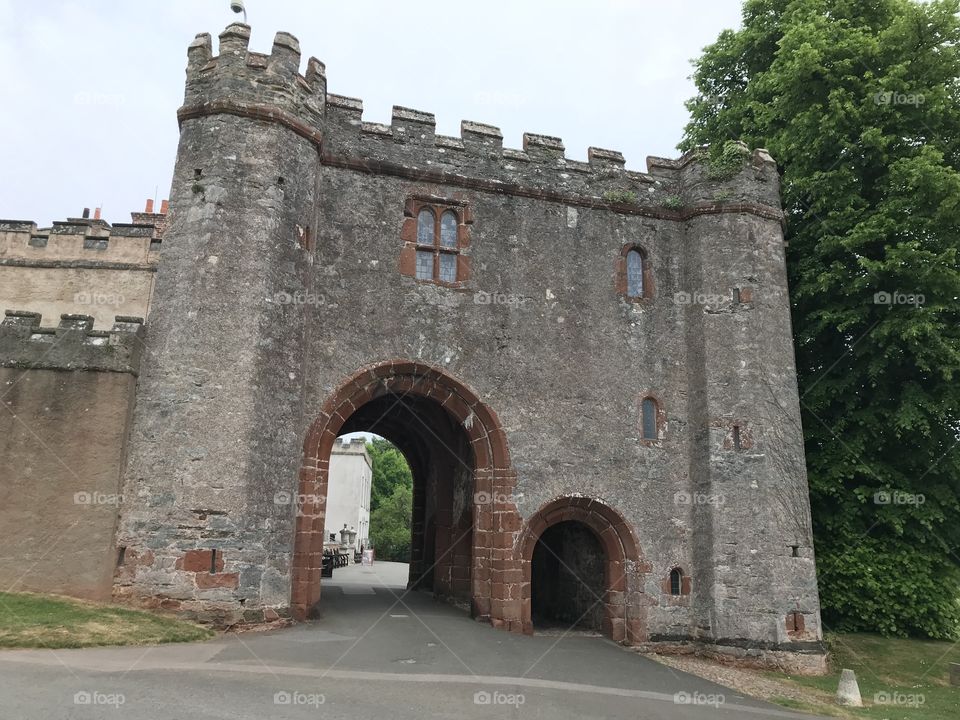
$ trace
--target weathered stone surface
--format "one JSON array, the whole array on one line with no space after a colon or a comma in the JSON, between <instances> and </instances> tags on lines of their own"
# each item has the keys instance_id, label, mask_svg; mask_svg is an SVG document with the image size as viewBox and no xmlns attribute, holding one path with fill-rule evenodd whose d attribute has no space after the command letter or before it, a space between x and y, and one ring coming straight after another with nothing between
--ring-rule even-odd
<instances>
[{"instance_id":1,"label":"weathered stone surface","mask_svg":"<svg viewBox=\"0 0 960 720\"><path fill-rule=\"evenodd\" d=\"M7 591L51 592L98 600L110 599L113 570L117 556L114 544L124 444L133 403L136 379L131 372L100 372L88 369L60 370L0 366L0 532L4 549L0 556L0 585ZM82 358L77 346L65 341L76 357L64 358L65 347L50 352L74 368ZM0 326L0 360L10 361L11 341ZM33 351L15 352L12 359L22 360Z\"/></svg>"},{"instance_id":2,"label":"weathered stone surface","mask_svg":"<svg viewBox=\"0 0 960 720\"><path fill-rule=\"evenodd\" d=\"M0 366L25 369L82 370L138 374L144 341L143 318L117 316L111 331L93 331L93 316L63 314L56 328L41 327L42 316L38 313L8 309L0 326Z\"/></svg>"}]
</instances>

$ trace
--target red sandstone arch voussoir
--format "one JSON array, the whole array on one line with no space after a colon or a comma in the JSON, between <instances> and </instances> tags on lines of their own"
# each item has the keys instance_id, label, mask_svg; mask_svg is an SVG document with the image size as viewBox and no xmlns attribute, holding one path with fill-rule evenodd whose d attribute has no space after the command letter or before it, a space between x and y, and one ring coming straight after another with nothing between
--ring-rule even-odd
<instances>
[{"instance_id":1,"label":"red sandstone arch voussoir","mask_svg":"<svg viewBox=\"0 0 960 720\"><path fill-rule=\"evenodd\" d=\"M567 496L554 499L532 514L527 520L518 538L517 547L523 587L529 588L531 583L533 555L537 542L545 530L558 523L568 521L580 522L594 533L606 556L606 586L604 630L617 642L637 643L645 637L645 607L640 600L634 608L627 597L630 586L627 575L630 563L635 567L644 567L639 543L632 528L616 510L602 501L580 496ZM530 599L525 595L523 601L523 626L526 632L532 631Z\"/></svg>"},{"instance_id":2,"label":"red sandstone arch voussoir","mask_svg":"<svg viewBox=\"0 0 960 720\"><path fill-rule=\"evenodd\" d=\"M474 453L475 491L513 493L517 477L512 468L506 435L494 410L485 404L476 392L440 368L416 361L395 359L365 366L342 381L326 399L304 438L302 460L298 476L300 496L326 497L330 453L343 427L357 410L370 401L388 393L430 398L439 404L461 424ZM487 567L513 564L512 560L492 558L494 552L511 553L516 532L504 528L520 527L519 514L512 503L495 502L475 505L474 518L480 527L473 532L473 602L477 615L502 626L507 618L491 611L490 583L481 576ZM301 512L296 519L291 585L291 607L295 618L303 619L319 598L319 572L323 543L324 502L311 499L310 504L302 508L310 511L308 516ZM519 597L519 582L516 587L503 588L507 597ZM494 604L505 613L516 613L516 607ZM494 512L517 515L507 519L493 517ZM512 629L522 629L516 621L506 624Z\"/></svg>"}]
</instances>

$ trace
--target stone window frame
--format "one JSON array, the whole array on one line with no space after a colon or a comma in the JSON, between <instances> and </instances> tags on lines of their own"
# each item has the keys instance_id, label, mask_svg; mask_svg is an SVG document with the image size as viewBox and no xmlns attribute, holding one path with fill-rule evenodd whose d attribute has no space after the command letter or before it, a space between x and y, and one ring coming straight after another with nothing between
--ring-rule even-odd
<instances>
[{"instance_id":1,"label":"stone window frame","mask_svg":"<svg viewBox=\"0 0 960 720\"><path fill-rule=\"evenodd\" d=\"M805 633L805 617L803 612L799 610L792 610L786 614L785 621L785 626L788 637L794 639L801 638Z\"/></svg>"},{"instance_id":2,"label":"stone window frame","mask_svg":"<svg viewBox=\"0 0 960 720\"><path fill-rule=\"evenodd\" d=\"M644 304L651 303L655 295L655 287L653 271L653 264L650 258L650 254L642 244L631 242L623 245L616 259L615 270L615 290L620 297L629 302ZM628 255L632 252L636 252L640 255L642 263L642 295L632 296L628 294Z\"/></svg>"},{"instance_id":3,"label":"stone window frame","mask_svg":"<svg viewBox=\"0 0 960 720\"><path fill-rule=\"evenodd\" d=\"M689 604L689 599L691 595L692 585L692 578L680 562L670 566L662 581L661 591L665 597L667 605L685 606ZM673 576L674 572L679 573L679 593L674 595L672 584Z\"/></svg>"},{"instance_id":4,"label":"stone window frame","mask_svg":"<svg viewBox=\"0 0 960 720\"><path fill-rule=\"evenodd\" d=\"M470 255L466 252L470 245L473 220L472 208L467 201L460 197L446 197L423 194L416 194L408 197L404 206L404 220L401 232L401 239L404 243L400 255L400 274L412 278L417 282L452 288L464 288L471 276ZM425 209L431 210L434 217L434 242L430 246L418 244L418 225L420 212ZM441 246L441 223L444 212L451 212L457 217L457 238L455 247ZM429 249L434 255L433 278L418 278L416 272L417 252ZM452 282L440 280L440 254L453 255L456 259L456 280Z\"/></svg>"},{"instance_id":5,"label":"stone window frame","mask_svg":"<svg viewBox=\"0 0 960 720\"><path fill-rule=\"evenodd\" d=\"M640 441L642 445L657 447L661 446L666 434L666 415L662 398L658 394L647 389L639 393L637 399L637 428ZM655 420L656 436L652 438L645 437L644 430L644 404L646 400L652 400L655 406Z\"/></svg>"},{"instance_id":6,"label":"stone window frame","mask_svg":"<svg viewBox=\"0 0 960 720\"><path fill-rule=\"evenodd\" d=\"M751 424L744 418L737 417L728 419L724 422L720 422L720 426L724 431L723 444L722 446L724 451L741 452L753 449L754 445L754 429Z\"/></svg>"}]
</instances>

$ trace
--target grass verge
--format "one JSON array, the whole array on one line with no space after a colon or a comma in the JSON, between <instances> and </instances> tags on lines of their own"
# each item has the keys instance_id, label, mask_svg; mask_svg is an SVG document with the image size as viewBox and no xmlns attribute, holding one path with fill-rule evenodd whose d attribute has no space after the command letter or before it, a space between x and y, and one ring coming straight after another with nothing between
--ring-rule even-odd
<instances>
[{"instance_id":1,"label":"grass verge","mask_svg":"<svg viewBox=\"0 0 960 720\"><path fill-rule=\"evenodd\" d=\"M811 704L801 709L822 713L830 706L832 715L850 718L867 718L879 720L953 720L960 717L960 688L949 685L949 662L960 662L960 643L913 639L890 638L869 634L846 634L828 633L825 638L831 653L829 674L821 677L784 676L765 672L765 677L778 678L794 686L806 688L811 693ZM840 673L845 667L855 671L865 708L838 708L834 701ZM781 703L788 707L797 708L797 704L792 701Z\"/></svg>"},{"instance_id":2,"label":"grass verge","mask_svg":"<svg viewBox=\"0 0 960 720\"><path fill-rule=\"evenodd\" d=\"M138 645L205 640L213 636L213 631L194 624L147 612L54 596L30 593L0 593L0 648L76 648L109 645Z\"/></svg>"}]
</instances>

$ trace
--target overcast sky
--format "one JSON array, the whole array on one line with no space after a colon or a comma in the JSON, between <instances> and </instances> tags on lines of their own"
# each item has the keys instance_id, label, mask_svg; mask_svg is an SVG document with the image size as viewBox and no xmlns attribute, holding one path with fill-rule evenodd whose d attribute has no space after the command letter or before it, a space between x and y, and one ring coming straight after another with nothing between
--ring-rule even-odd
<instances>
[{"instance_id":1,"label":"overcast sky","mask_svg":"<svg viewBox=\"0 0 960 720\"><path fill-rule=\"evenodd\" d=\"M326 62L329 92L364 99L364 120L389 123L393 104L435 113L439 133L458 136L461 118L500 126L506 147L521 147L523 131L562 137L568 157L585 161L588 145L623 151L629 168L644 170L646 155L674 156L687 116L683 103L692 93L690 60L723 29L739 25L740 0L517 0L486 3L366 0L246 0L253 50L269 53L275 31L285 30L300 38L303 71L311 54ZM129 211L142 209L145 198L168 196L178 137L176 111L182 101L187 45L199 31L215 35L238 17L229 10L229 0L0 1L0 138L0 218L35 220L42 226L101 204L108 222L129 222Z\"/></svg>"}]
</instances>

